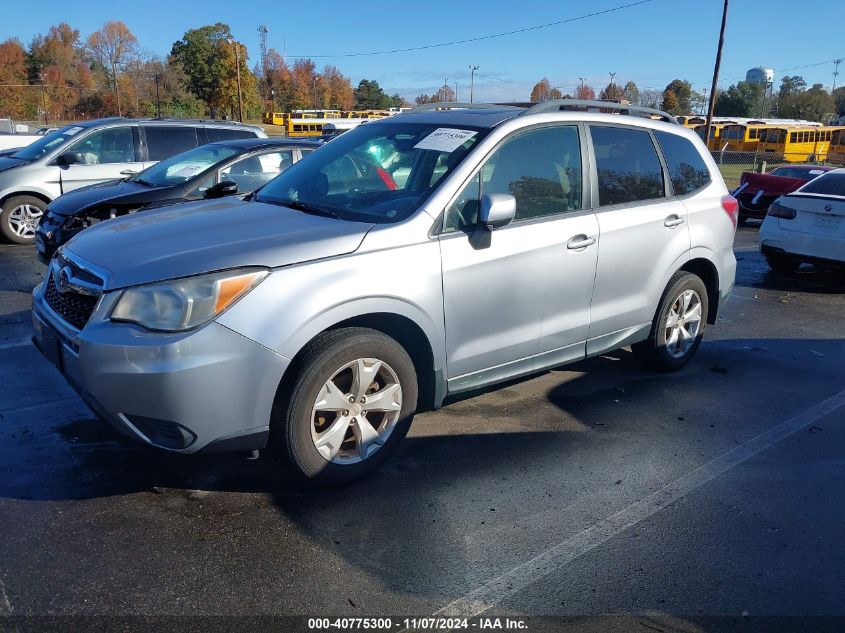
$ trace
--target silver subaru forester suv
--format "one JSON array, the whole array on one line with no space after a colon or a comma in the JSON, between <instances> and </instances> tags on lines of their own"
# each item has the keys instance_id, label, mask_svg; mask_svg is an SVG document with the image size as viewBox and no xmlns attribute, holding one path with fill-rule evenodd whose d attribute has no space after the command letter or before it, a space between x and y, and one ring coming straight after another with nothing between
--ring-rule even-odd
<instances>
[{"instance_id":1,"label":"silver subaru forester suv","mask_svg":"<svg viewBox=\"0 0 845 633\"><path fill-rule=\"evenodd\" d=\"M445 397L631 345L635 357L659 372L676 370L688 363L733 287L736 264L732 248L738 208L701 140L666 113L609 103L552 101L530 107L435 105L365 125L336 138L247 198L188 203L101 223L74 238L54 256L45 279L34 291L35 343L101 417L136 439L176 453L272 448L303 477L321 483L340 483L372 471L398 448L416 411L440 406Z\"/></svg>"}]
</instances>

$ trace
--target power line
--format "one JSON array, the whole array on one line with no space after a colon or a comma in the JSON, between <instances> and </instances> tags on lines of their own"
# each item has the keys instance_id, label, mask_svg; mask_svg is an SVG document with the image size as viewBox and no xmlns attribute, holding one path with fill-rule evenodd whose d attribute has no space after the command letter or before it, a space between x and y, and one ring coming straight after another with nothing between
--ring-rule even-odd
<instances>
[{"instance_id":1,"label":"power line","mask_svg":"<svg viewBox=\"0 0 845 633\"><path fill-rule=\"evenodd\" d=\"M640 0L630 3L574 17L559 20L547 23L509 31L460 40L395 49L363 52L323 55L297 55L291 57L312 59L319 58L356 57L409 52L469 43L519 34L569 23L614 12L628 8L652 2L655 0Z\"/></svg>"}]
</instances>

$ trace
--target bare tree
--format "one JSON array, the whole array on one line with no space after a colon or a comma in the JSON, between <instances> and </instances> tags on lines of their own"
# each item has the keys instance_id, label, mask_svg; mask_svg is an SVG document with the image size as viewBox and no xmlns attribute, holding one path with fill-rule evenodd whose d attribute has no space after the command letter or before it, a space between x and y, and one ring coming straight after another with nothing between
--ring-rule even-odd
<instances>
[{"instance_id":1,"label":"bare tree","mask_svg":"<svg viewBox=\"0 0 845 633\"><path fill-rule=\"evenodd\" d=\"M137 39L122 21L108 21L100 30L93 33L89 36L87 43L88 48L95 59L106 69L111 71L111 81L114 87L117 104L118 114L122 115L118 75L118 70L131 59L135 56L138 44Z\"/></svg>"}]
</instances>

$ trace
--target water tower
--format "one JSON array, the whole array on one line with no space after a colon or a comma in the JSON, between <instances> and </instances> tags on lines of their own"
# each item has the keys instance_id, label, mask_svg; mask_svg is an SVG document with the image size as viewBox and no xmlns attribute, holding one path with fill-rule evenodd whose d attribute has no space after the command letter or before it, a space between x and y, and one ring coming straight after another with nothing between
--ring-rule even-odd
<instances>
[{"instance_id":1,"label":"water tower","mask_svg":"<svg viewBox=\"0 0 845 633\"><path fill-rule=\"evenodd\" d=\"M772 84L774 80L774 69L762 67L757 67L747 71L746 76L746 82L759 84L764 86L768 86Z\"/></svg>"},{"instance_id":2,"label":"water tower","mask_svg":"<svg viewBox=\"0 0 845 633\"><path fill-rule=\"evenodd\" d=\"M762 97L760 105L759 115L762 119L766 112L766 100L771 101L773 84L774 84L774 70L760 66L747 71L746 76L746 82L756 84L762 86Z\"/></svg>"}]
</instances>

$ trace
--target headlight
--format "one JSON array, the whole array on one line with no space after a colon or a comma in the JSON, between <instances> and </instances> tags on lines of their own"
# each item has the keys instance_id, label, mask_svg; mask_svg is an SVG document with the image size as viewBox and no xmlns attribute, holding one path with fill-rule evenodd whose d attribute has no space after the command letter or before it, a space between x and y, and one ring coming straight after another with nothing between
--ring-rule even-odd
<instances>
[{"instance_id":1,"label":"headlight","mask_svg":"<svg viewBox=\"0 0 845 633\"><path fill-rule=\"evenodd\" d=\"M132 322L150 330L167 331L184 331L206 323L215 317L257 285L270 272L265 269L247 268L176 279L164 282L154 283L130 288L124 291L111 313L110 320Z\"/></svg>"}]
</instances>

